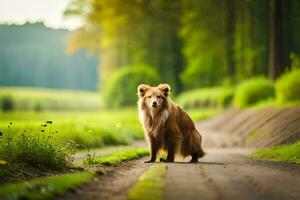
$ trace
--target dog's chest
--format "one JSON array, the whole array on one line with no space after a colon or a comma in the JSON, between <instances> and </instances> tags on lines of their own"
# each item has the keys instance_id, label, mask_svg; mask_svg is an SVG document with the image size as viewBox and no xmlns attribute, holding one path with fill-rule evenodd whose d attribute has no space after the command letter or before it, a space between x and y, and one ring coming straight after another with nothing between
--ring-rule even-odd
<instances>
[{"instance_id":1,"label":"dog's chest","mask_svg":"<svg viewBox=\"0 0 300 200\"><path fill-rule=\"evenodd\" d=\"M141 111L139 114L140 121L142 122L146 130L149 131L152 129L163 128L163 127L167 121L169 117L169 111L165 109L160 114L155 116L156 117L152 117L151 114L146 114L145 111Z\"/></svg>"}]
</instances>

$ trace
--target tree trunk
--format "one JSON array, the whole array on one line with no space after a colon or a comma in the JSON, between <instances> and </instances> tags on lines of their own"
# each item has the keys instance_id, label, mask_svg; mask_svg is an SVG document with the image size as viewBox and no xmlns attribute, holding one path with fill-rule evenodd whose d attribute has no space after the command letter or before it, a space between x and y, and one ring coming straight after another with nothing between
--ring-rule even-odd
<instances>
[{"instance_id":1,"label":"tree trunk","mask_svg":"<svg viewBox=\"0 0 300 200\"><path fill-rule=\"evenodd\" d=\"M226 16L227 20L226 21L227 25L226 30L226 48L227 60L228 74L233 80L235 79L236 69L234 57L234 37L236 20L235 7L235 0L226 0L226 9L227 7Z\"/></svg>"},{"instance_id":2,"label":"tree trunk","mask_svg":"<svg viewBox=\"0 0 300 200\"><path fill-rule=\"evenodd\" d=\"M283 30L283 16L284 0L271 0L271 8L270 25L271 23L270 29L270 33L269 54L269 77L273 80L274 80L280 76L284 71L284 61L283 59L284 55L283 46L284 39Z\"/></svg>"}]
</instances>

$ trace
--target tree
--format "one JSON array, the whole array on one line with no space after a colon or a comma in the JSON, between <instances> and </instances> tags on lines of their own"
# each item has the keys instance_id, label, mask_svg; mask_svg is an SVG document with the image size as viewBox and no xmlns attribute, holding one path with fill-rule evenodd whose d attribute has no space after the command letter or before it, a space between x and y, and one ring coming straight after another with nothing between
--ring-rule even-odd
<instances>
[{"instance_id":1,"label":"tree","mask_svg":"<svg viewBox=\"0 0 300 200\"><path fill-rule=\"evenodd\" d=\"M181 77L182 80L186 88L209 86L220 84L221 80L226 77L227 71L227 65L225 44L226 25L225 18L226 14L225 3L224 1L212 0L201 1L191 0L183 0L182 24L179 33L183 41L183 51L186 61L186 65Z\"/></svg>"},{"instance_id":2,"label":"tree","mask_svg":"<svg viewBox=\"0 0 300 200\"><path fill-rule=\"evenodd\" d=\"M180 24L181 8L179 0L146 0L142 1L122 0L105 0L97 1L73 0L65 14L78 14L83 17L86 23L81 29L76 32L71 42L72 51L82 47L92 49L92 51L100 56L101 64L100 68L103 80L110 76L114 71L122 66L132 66L138 64L143 64L150 65L160 73L162 80L169 83L174 86L174 91L180 90L181 86L179 79L179 74L181 73L183 62L183 57L181 51L181 42L177 34Z\"/></svg>"},{"instance_id":3,"label":"tree","mask_svg":"<svg viewBox=\"0 0 300 200\"><path fill-rule=\"evenodd\" d=\"M236 71L236 69L234 57L234 37L236 21L236 7L235 9L236 4L235 0L226 0L226 33L225 37L226 37L225 45L227 57L228 74L230 77L231 75L233 79L235 79Z\"/></svg>"},{"instance_id":4,"label":"tree","mask_svg":"<svg viewBox=\"0 0 300 200\"><path fill-rule=\"evenodd\" d=\"M217 0L141 0L137 1L127 0L74 0L68 12L78 14L83 17L86 22L82 28L75 33L72 47L74 49L82 47L88 48L101 57L101 71L103 81L122 66L133 66L139 64L146 64L156 70L162 76L161 81L167 82L174 86L175 90L188 89L199 87L219 85L227 82L234 83L258 75L269 76L274 79L280 75L289 64L288 56L292 52L300 53L299 32L300 4L298 0L227 0L223 1Z\"/></svg>"},{"instance_id":5,"label":"tree","mask_svg":"<svg viewBox=\"0 0 300 200\"><path fill-rule=\"evenodd\" d=\"M280 76L284 71L284 48L284 37L283 33L284 29L283 28L284 18L283 14L284 4L284 0L271 0L270 3L271 7L270 26L270 32L269 53L269 77L274 80Z\"/></svg>"}]
</instances>

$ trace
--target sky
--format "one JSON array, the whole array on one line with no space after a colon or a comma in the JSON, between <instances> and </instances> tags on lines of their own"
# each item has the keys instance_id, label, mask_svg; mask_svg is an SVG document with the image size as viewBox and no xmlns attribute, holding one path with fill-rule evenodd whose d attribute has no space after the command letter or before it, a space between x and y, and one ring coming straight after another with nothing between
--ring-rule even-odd
<instances>
[{"instance_id":1,"label":"sky","mask_svg":"<svg viewBox=\"0 0 300 200\"><path fill-rule=\"evenodd\" d=\"M80 19L72 18L63 16L63 11L67 6L70 0L0 0L0 24L8 23L11 24L22 24L28 21L33 22L39 21L43 21L46 26L54 28L64 28L70 30L74 30L80 26Z\"/></svg>"}]
</instances>

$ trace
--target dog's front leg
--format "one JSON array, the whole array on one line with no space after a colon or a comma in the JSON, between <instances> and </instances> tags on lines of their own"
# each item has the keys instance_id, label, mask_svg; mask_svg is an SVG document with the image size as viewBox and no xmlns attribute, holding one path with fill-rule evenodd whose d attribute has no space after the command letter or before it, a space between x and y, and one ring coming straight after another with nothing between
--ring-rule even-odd
<instances>
[{"instance_id":1,"label":"dog's front leg","mask_svg":"<svg viewBox=\"0 0 300 200\"><path fill-rule=\"evenodd\" d=\"M170 143L168 146L168 153L167 157L166 162L174 162L175 150L175 144L174 143Z\"/></svg>"},{"instance_id":2,"label":"dog's front leg","mask_svg":"<svg viewBox=\"0 0 300 200\"><path fill-rule=\"evenodd\" d=\"M151 149L151 159L149 161L145 161L145 163L155 162L156 161L157 149L157 145L154 137L152 136L150 137Z\"/></svg>"},{"instance_id":3,"label":"dog's front leg","mask_svg":"<svg viewBox=\"0 0 300 200\"><path fill-rule=\"evenodd\" d=\"M162 158L160 158L160 162L174 162L175 153L175 149L176 147L175 143L170 143L169 141L167 149L167 157L166 159Z\"/></svg>"}]
</instances>

